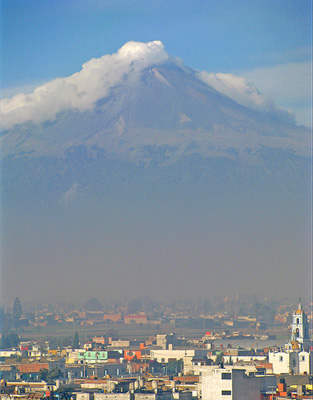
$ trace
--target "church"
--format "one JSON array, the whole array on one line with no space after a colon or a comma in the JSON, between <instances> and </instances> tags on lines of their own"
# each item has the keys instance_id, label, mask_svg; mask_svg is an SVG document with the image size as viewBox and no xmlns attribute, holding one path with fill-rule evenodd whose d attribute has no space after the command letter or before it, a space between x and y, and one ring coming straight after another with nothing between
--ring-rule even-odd
<instances>
[{"instance_id":1,"label":"church","mask_svg":"<svg viewBox=\"0 0 313 400\"><path fill-rule=\"evenodd\" d=\"M309 333L309 326L306 314L303 309L303 308L300 302L297 309L292 316L291 335L289 343L286 344L284 350L273 352L269 352L269 361L273 367L273 373L278 374L288 373L295 374L312 374L313 370L313 359L312 344Z\"/></svg>"},{"instance_id":2,"label":"church","mask_svg":"<svg viewBox=\"0 0 313 400\"><path fill-rule=\"evenodd\" d=\"M299 303L298 309L293 313L292 320L291 335L291 339L287 346L290 350L294 350L309 351L310 349L311 343L309 335L309 326L308 322L307 317L302 307L301 303Z\"/></svg>"}]
</instances>

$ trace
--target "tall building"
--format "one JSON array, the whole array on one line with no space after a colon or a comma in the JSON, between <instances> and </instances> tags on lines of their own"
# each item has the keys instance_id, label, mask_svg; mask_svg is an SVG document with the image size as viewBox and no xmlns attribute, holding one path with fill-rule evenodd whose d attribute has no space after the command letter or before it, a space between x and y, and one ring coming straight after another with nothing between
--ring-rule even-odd
<instances>
[{"instance_id":1,"label":"tall building","mask_svg":"<svg viewBox=\"0 0 313 400\"><path fill-rule=\"evenodd\" d=\"M291 337L290 344L290 348L294 350L298 350L307 351L310 349L310 344L309 327L307 317L302 307L301 303L299 303L297 310L293 313L292 318Z\"/></svg>"}]
</instances>

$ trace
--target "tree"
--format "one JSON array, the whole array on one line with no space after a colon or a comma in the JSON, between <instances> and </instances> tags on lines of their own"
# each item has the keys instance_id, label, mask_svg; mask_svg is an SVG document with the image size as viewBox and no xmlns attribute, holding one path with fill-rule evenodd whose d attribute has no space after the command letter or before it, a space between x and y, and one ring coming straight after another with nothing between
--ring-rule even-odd
<instances>
[{"instance_id":1,"label":"tree","mask_svg":"<svg viewBox=\"0 0 313 400\"><path fill-rule=\"evenodd\" d=\"M60 368L56 367L55 367L49 371L48 374L48 380L53 380L58 379L63 377L63 374Z\"/></svg>"},{"instance_id":2,"label":"tree","mask_svg":"<svg viewBox=\"0 0 313 400\"><path fill-rule=\"evenodd\" d=\"M223 355L223 353L219 352L218 354L217 352L215 363L215 365L222 365L224 360Z\"/></svg>"},{"instance_id":3,"label":"tree","mask_svg":"<svg viewBox=\"0 0 313 400\"><path fill-rule=\"evenodd\" d=\"M182 371L183 367L183 361L181 360L169 360L168 362L167 371L168 375L175 375L175 376Z\"/></svg>"},{"instance_id":4,"label":"tree","mask_svg":"<svg viewBox=\"0 0 313 400\"><path fill-rule=\"evenodd\" d=\"M46 369L41 370L39 374L39 379L47 382L54 381L59 378L63 378L63 374L60 368L56 367L50 370L50 371Z\"/></svg>"},{"instance_id":5,"label":"tree","mask_svg":"<svg viewBox=\"0 0 313 400\"><path fill-rule=\"evenodd\" d=\"M73 338L73 347L74 349L78 349L79 347L79 335L77 331L76 331Z\"/></svg>"}]
</instances>

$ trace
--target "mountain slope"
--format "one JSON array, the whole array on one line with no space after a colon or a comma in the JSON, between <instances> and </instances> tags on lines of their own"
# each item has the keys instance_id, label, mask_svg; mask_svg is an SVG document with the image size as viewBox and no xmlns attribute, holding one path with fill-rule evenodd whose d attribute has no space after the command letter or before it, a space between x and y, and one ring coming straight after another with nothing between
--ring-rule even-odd
<instances>
[{"instance_id":1,"label":"mountain slope","mask_svg":"<svg viewBox=\"0 0 313 400\"><path fill-rule=\"evenodd\" d=\"M193 154L204 156L218 155L227 156L233 151L237 154L252 153L264 147L279 148L304 155L306 151L306 129L295 125L288 114L276 109L256 108L251 96L251 108L241 104L215 89L206 82L199 78L199 73L162 54L161 60L157 57L159 52L164 52L163 46L157 44L150 62L143 62L136 52L132 53L134 60L122 63L124 71L118 79L103 84L108 74L100 68L99 77L92 82L92 69L90 72L91 90L88 86L88 80L84 81L84 90L77 84L75 95L49 88L53 82L35 90L29 97L21 100L14 98L2 107L7 121L14 120L14 110L20 111L17 121L25 109L25 122L13 123L4 130L1 140L3 156L18 156L29 155L34 156L49 155L62 156L70 147L83 145L90 149L101 149L124 159L149 162L150 158L145 156L152 146L156 149L169 146L171 153L166 162L173 162L182 156ZM137 44L128 44L118 51L129 56L126 50ZM80 98L85 96L91 98L87 106ZM73 79L85 70L65 79ZM63 96L71 99L66 102ZM102 90L97 88L103 86Z\"/></svg>"}]
</instances>

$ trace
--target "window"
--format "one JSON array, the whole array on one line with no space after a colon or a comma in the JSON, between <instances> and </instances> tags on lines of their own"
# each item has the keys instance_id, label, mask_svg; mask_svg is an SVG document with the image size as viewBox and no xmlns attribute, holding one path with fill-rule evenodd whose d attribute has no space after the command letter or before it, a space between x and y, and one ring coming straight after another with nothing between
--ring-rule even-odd
<instances>
[{"instance_id":1,"label":"window","mask_svg":"<svg viewBox=\"0 0 313 400\"><path fill-rule=\"evenodd\" d=\"M283 360L283 356L280 356L279 359L280 362L284 361Z\"/></svg>"},{"instance_id":2,"label":"window","mask_svg":"<svg viewBox=\"0 0 313 400\"><path fill-rule=\"evenodd\" d=\"M298 326L300 322L299 319L299 318L297 318L296 323Z\"/></svg>"},{"instance_id":3,"label":"window","mask_svg":"<svg viewBox=\"0 0 313 400\"><path fill-rule=\"evenodd\" d=\"M303 354L301 357L302 362L303 361L305 361L305 356Z\"/></svg>"},{"instance_id":4,"label":"window","mask_svg":"<svg viewBox=\"0 0 313 400\"><path fill-rule=\"evenodd\" d=\"M231 373L222 373L222 379L225 380L231 380Z\"/></svg>"},{"instance_id":5,"label":"window","mask_svg":"<svg viewBox=\"0 0 313 400\"><path fill-rule=\"evenodd\" d=\"M231 390L222 390L221 394L224 395L231 395Z\"/></svg>"}]
</instances>

